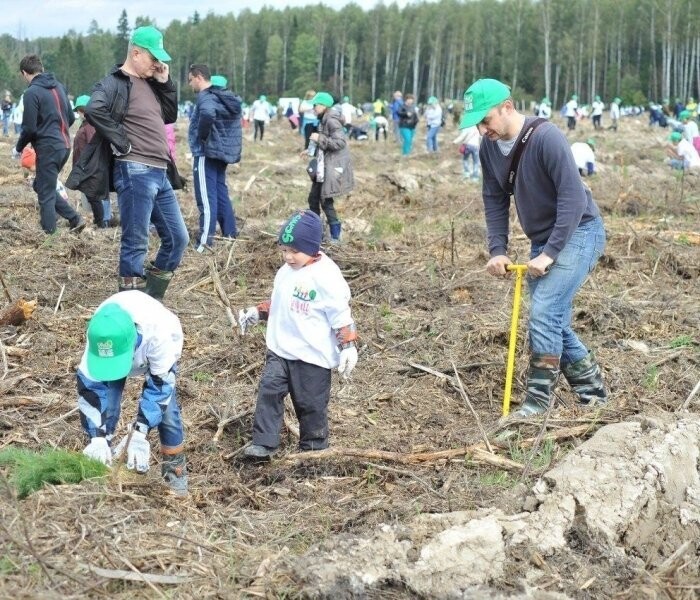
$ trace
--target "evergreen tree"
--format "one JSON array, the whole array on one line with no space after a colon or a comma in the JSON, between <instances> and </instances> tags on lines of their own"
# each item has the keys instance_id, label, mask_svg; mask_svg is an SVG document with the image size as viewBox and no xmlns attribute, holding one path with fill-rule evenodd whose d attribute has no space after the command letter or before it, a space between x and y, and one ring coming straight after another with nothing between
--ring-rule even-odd
<instances>
[{"instance_id":1,"label":"evergreen tree","mask_svg":"<svg viewBox=\"0 0 700 600\"><path fill-rule=\"evenodd\" d=\"M119 64L122 64L127 54L131 31L128 22L127 11L123 9L118 22L117 29L117 33L115 37L113 45L114 55L114 61Z\"/></svg>"}]
</instances>

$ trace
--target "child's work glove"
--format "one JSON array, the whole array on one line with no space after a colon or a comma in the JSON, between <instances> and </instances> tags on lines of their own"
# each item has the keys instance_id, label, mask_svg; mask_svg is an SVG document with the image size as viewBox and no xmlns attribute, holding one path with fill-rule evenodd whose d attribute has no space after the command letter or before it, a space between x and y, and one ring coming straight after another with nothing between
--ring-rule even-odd
<instances>
[{"instance_id":1,"label":"child's work glove","mask_svg":"<svg viewBox=\"0 0 700 600\"><path fill-rule=\"evenodd\" d=\"M150 445L146 437L146 433L141 431L133 425L129 425L127 433L114 450L114 456L118 456L123 452L126 446L127 456L127 469L131 470L135 470L139 473L145 473L149 470L150 452Z\"/></svg>"},{"instance_id":2,"label":"child's work glove","mask_svg":"<svg viewBox=\"0 0 700 600\"><path fill-rule=\"evenodd\" d=\"M13 145L12 152L12 158L16 160L20 158L21 157L21 153L17 151L15 147Z\"/></svg>"},{"instance_id":3,"label":"child's work glove","mask_svg":"<svg viewBox=\"0 0 700 600\"><path fill-rule=\"evenodd\" d=\"M246 309L241 309L239 312L239 323L241 335L245 335L248 328L253 326L257 324L260 319L260 315L258 309L255 307L250 307Z\"/></svg>"},{"instance_id":4,"label":"child's work glove","mask_svg":"<svg viewBox=\"0 0 700 600\"><path fill-rule=\"evenodd\" d=\"M356 346L354 344L342 349L340 353L340 359L338 368L338 372L344 379L348 379L356 365L358 360L358 354Z\"/></svg>"},{"instance_id":5,"label":"child's work glove","mask_svg":"<svg viewBox=\"0 0 700 600\"><path fill-rule=\"evenodd\" d=\"M108 466L111 466L112 462L112 451L106 438L104 437L93 437L88 445L83 449L83 454Z\"/></svg>"}]
</instances>

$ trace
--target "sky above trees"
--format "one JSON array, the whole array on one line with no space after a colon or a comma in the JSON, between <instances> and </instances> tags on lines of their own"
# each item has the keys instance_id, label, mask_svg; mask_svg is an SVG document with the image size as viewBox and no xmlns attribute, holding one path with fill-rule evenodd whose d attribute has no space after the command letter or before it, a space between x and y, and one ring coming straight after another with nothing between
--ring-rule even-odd
<instances>
[{"instance_id":1,"label":"sky above trees","mask_svg":"<svg viewBox=\"0 0 700 600\"><path fill-rule=\"evenodd\" d=\"M286 7L296 7L320 4L311 0L237 0L233 3L215 0L151 0L147 2L130 0L26 0L8 1L2 3L0 23L0 35L8 34L18 38L59 37L73 30L77 33L87 33L94 19L101 30L115 32L120 14L125 9L131 18L140 16L147 17L161 27L165 27L173 20L186 21L197 10L202 17L211 12L217 15L224 15L230 12L236 15L245 8L255 12L264 6L280 10ZM365 10L380 4L382 0L323 0L323 4L331 8L338 9L353 2ZM385 5L395 4L402 7L415 0L383 0Z\"/></svg>"}]
</instances>

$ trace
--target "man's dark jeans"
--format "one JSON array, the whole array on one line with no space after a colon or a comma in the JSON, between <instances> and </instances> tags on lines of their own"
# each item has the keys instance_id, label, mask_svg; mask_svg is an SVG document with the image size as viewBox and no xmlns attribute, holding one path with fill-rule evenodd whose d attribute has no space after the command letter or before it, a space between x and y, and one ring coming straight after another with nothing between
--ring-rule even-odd
<instances>
[{"instance_id":1,"label":"man's dark jeans","mask_svg":"<svg viewBox=\"0 0 700 600\"><path fill-rule=\"evenodd\" d=\"M36 147L36 175L33 186L38 198L40 214L40 222L42 229L49 235L56 231L57 214L68 220L71 226L75 226L80 219L79 215L75 210L56 190L58 175L70 156L70 149L56 149L41 147Z\"/></svg>"}]
</instances>

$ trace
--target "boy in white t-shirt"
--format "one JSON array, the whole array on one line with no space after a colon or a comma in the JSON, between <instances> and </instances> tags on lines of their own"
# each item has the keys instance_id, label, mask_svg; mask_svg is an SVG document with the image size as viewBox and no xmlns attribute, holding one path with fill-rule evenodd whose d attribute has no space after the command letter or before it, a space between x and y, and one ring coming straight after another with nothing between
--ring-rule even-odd
<instances>
[{"instance_id":1,"label":"boy in white t-shirt","mask_svg":"<svg viewBox=\"0 0 700 600\"><path fill-rule=\"evenodd\" d=\"M293 214L281 228L278 239L285 263L275 275L271 300L239 312L239 322L242 334L251 326L262 320L267 322L266 336L267 354L258 394L253 429L252 444L243 452L247 458L269 460L279 446L285 395L290 394L300 427L299 447L301 451L319 450L328 447L328 420L327 413L331 384L331 370L336 367L341 375L347 379L357 363L356 331L350 308L350 290L337 265L320 250L323 228L320 217L309 209Z\"/></svg>"},{"instance_id":2,"label":"boy in white t-shirt","mask_svg":"<svg viewBox=\"0 0 700 600\"><path fill-rule=\"evenodd\" d=\"M161 475L176 495L187 495L187 476L184 449L184 431L176 393L176 379L177 363L182 353L183 333L178 317L163 306L161 302L138 290L129 290L112 295L98 307L87 328L87 344L77 371L78 402L81 424L90 441L83 453L108 465L125 449L127 453L127 468L142 473L149 471L150 447L147 437L150 430L158 428L162 458ZM127 376L141 375L145 377L139 401L136 419L119 445L113 449L111 443L119 420L122 396Z\"/></svg>"}]
</instances>

